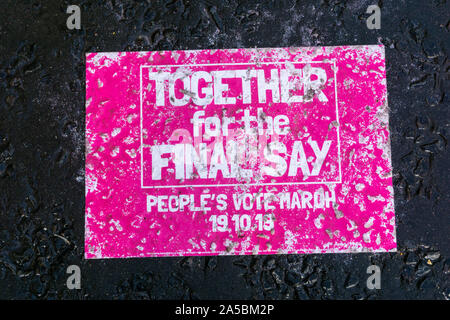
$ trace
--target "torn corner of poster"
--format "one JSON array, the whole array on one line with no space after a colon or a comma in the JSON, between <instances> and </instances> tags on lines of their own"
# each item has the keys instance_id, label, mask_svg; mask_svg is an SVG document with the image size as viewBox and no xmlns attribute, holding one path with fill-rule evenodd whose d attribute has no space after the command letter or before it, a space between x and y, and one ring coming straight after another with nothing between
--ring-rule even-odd
<instances>
[{"instance_id":1,"label":"torn corner of poster","mask_svg":"<svg viewBox=\"0 0 450 320\"><path fill-rule=\"evenodd\" d=\"M395 220L389 133L384 47L380 45L355 46L141 52L87 53L86 60L86 169L85 258L108 258L176 256L314 253L365 252L387 252L396 250Z\"/></svg>"}]
</instances>

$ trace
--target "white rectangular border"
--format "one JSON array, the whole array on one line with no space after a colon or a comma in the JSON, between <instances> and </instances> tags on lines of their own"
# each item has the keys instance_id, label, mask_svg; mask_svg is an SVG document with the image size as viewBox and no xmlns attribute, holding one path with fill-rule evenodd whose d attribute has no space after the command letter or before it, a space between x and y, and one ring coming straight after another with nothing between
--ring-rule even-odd
<instances>
[{"instance_id":1,"label":"white rectangular border","mask_svg":"<svg viewBox=\"0 0 450 320\"><path fill-rule=\"evenodd\" d=\"M165 65L141 65L140 68L140 140L140 149L141 157L140 162L141 180L141 189L171 188L205 187L225 187L240 186L241 184L217 184L195 185L156 186L144 186L143 181L143 135L142 131L143 117L142 107L143 103L142 98L142 68L168 67L202 66L212 66L235 65L253 65L262 64L267 65L274 64L284 64L288 63L297 64L324 63L333 64L333 68L335 87L336 120L338 124L337 130L338 152L339 181L303 182L267 183L244 183L245 185L252 186L262 186L285 185L296 185L319 184L335 184L342 183L341 157L340 152L340 127L338 107L336 64L334 59L330 61L319 61L297 62L288 61L282 62L262 62L240 63L224 63L202 64Z\"/></svg>"}]
</instances>

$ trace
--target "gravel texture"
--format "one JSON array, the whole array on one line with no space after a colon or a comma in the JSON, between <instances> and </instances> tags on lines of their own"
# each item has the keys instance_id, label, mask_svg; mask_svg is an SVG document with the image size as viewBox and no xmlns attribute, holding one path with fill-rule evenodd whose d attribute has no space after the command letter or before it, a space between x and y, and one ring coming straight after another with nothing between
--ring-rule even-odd
<instances>
[{"instance_id":1,"label":"gravel texture","mask_svg":"<svg viewBox=\"0 0 450 320\"><path fill-rule=\"evenodd\" d=\"M190 1L47 1L5 0L0 6L0 299L194 299L199 298L272 299L450 299L449 190L450 173L448 155L449 123L449 52L450 2L443 0L417 1L333 1L256 1L212 0ZM398 252L383 254L333 254L268 256L83 260L84 222L84 196L85 52L153 50L377 44L382 42L386 47L387 78L395 196ZM369 30L366 26L366 7L377 3L382 8L381 30ZM82 30L68 30L66 9L69 4L80 4L82 15ZM367 267L373 263L381 267L381 290L370 290L366 288ZM73 264L79 265L82 271L81 290L68 290L66 268Z\"/></svg>"}]
</instances>

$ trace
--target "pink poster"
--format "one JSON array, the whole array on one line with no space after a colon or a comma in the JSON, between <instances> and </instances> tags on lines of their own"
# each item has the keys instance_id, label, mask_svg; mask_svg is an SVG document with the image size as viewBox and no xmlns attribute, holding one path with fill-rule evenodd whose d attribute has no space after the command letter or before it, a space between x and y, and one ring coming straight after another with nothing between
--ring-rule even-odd
<instances>
[{"instance_id":1,"label":"pink poster","mask_svg":"<svg viewBox=\"0 0 450 320\"><path fill-rule=\"evenodd\" d=\"M389 133L384 47L380 45L358 46L140 52L90 53L86 55L86 209L85 254L86 258L312 253L365 252L387 252L396 250L395 220Z\"/></svg>"}]
</instances>

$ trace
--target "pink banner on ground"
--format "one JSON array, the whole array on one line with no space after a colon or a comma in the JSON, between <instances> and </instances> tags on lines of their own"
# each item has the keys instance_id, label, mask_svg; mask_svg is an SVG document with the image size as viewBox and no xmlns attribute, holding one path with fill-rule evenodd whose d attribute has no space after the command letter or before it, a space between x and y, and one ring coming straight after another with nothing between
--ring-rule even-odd
<instances>
[{"instance_id":1,"label":"pink banner on ground","mask_svg":"<svg viewBox=\"0 0 450 320\"><path fill-rule=\"evenodd\" d=\"M361 252L384 252L396 250L395 223L386 84L384 47L380 45L357 46L141 52L89 53L86 57L86 211L85 258L308 253Z\"/></svg>"}]
</instances>

